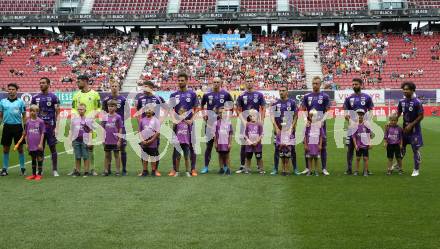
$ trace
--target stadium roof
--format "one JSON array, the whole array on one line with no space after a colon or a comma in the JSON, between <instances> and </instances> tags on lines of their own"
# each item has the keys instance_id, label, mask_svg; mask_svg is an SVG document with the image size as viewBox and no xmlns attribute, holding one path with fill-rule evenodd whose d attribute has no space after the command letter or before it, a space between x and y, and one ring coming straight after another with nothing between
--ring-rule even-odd
<instances>
[{"instance_id":1,"label":"stadium roof","mask_svg":"<svg viewBox=\"0 0 440 249\"><path fill-rule=\"evenodd\" d=\"M265 13L251 12L221 13L191 13L161 14L105 14L101 15L91 14L49 14L27 15L2 15L0 18L0 26L100 26L115 25L119 26L134 25L158 25L162 26L181 25L201 25L236 24L293 24L316 23L327 23L344 22L351 23L399 21L440 21L440 9L409 9L407 10L360 10L346 11L324 12L321 11L300 13L296 12L263 12Z\"/></svg>"}]
</instances>

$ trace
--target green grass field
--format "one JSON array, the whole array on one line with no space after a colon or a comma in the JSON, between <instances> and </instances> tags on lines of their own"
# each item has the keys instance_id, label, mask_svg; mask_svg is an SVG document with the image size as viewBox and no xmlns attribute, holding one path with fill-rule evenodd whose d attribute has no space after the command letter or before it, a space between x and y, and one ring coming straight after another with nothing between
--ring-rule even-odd
<instances>
[{"instance_id":1,"label":"green grass field","mask_svg":"<svg viewBox=\"0 0 440 249\"><path fill-rule=\"evenodd\" d=\"M422 151L423 160L420 177L415 178L410 176L412 169L412 151L404 161L405 175L385 176L386 160L384 146L378 146L371 151L370 166L375 175L368 177L345 176L345 149L336 149L333 139L329 139L329 152L328 166L332 176L324 177L252 175L234 175L227 177L217 175L217 156L213 157L210 174L191 178L181 177L139 178L134 175L141 169L140 161L131 150L128 160L129 177L105 177L74 178L65 176L73 167L73 155L65 153L60 155L59 159L61 178L47 176L40 182L29 182L18 176L18 167L10 168L10 176L0 178L0 205L2 212L0 220L0 248L184 248L394 248L440 248L440 241L437 234L440 229L440 170L439 166L440 130L440 118L426 118L423 122L425 146ZM269 172L273 164L273 145L267 144L264 150L265 169ZM160 169L164 176L171 167L171 149L161 162ZM103 161L103 150L99 145L96 150L96 164L101 172ZM238 166L239 147L235 145L232 154L233 167ZM203 155L199 155L197 166L199 170L203 165ZM298 159L300 169L304 169L304 160L301 155ZM11 157L11 165L17 165L16 155ZM302 155L302 145L297 145L297 151ZM50 168L50 159L45 161L45 167ZM330 121L328 131L332 130L334 123ZM60 145L60 152L65 149Z\"/></svg>"}]
</instances>

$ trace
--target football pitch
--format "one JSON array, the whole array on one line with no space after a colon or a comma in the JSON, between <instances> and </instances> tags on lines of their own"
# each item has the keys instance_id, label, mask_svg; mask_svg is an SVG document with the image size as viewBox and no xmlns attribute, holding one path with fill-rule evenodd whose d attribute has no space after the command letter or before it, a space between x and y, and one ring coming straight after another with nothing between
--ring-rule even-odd
<instances>
[{"instance_id":1,"label":"football pitch","mask_svg":"<svg viewBox=\"0 0 440 249\"><path fill-rule=\"evenodd\" d=\"M440 248L440 240L437 234L440 229L440 155L440 118L424 118L422 125L425 145L422 150L422 164L420 177L410 177L413 168L412 152L409 146L404 163L405 175L385 176L386 166L385 148L381 145L374 147L370 153L370 169L374 173L371 177L345 176L346 149L336 149L333 138L329 134L328 157L328 166L331 176L308 177L304 176L271 176L269 173L273 166L273 144L264 145L263 159L267 173L264 177L257 174L224 176L217 175L217 156L213 153L209 174L191 178L166 176L171 167L171 146L159 165L163 176L142 178L136 176L141 169L140 160L128 146L128 177L102 177L74 178L65 175L74 167L73 155L64 152L64 147L59 143L59 165L61 176L57 178L49 176L51 160L45 159L46 177L40 182L29 182L18 175L18 167L9 169L10 176L0 178L1 217L0 222L0 248L106 248L327 248ZM95 155L96 168L101 172L103 167L103 147L97 145ZM234 143L231 156L232 169L239 167L239 146ZM301 171L304 167L303 146L297 144L298 164ZM204 158L202 153L197 159L197 169L203 167ZM11 153L11 165L17 165L17 157ZM333 133L333 121L328 121L328 131ZM28 174L31 167L27 164Z\"/></svg>"}]
</instances>

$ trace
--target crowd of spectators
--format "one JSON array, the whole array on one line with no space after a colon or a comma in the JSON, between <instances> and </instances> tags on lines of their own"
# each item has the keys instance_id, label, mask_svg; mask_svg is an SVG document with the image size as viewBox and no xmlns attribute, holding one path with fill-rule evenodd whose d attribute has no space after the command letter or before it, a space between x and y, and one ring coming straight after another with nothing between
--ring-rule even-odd
<instances>
[{"instance_id":1,"label":"crowd of spectators","mask_svg":"<svg viewBox=\"0 0 440 249\"><path fill-rule=\"evenodd\" d=\"M148 54L148 59L140 80L152 80L164 90L175 88L176 76L182 70L186 70L190 76L190 85L196 89L203 89L215 77L220 76L226 81L225 87L231 90L238 90L243 87L246 77L252 76L257 83L257 88L272 90L283 84L288 84L289 89L302 89L305 85L305 77L303 59L303 44L300 36L282 37L278 36L270 37L256 37L250 45L244 48L234 47L229 49L223 44L217 44L211 51L200 47L199 35L192 34L188 35L164 35L158 39L156 38L152 49Z\"/></svg>"},{"instance_id":2,"label":"crowd of spectators","mask_svg":"<svg viewBox=\"0 0 440 249\"><path fill-rule=\"evenodd\" d=\"M380 83L382 79L381 75L386 62L388 43L387 39L380 34L369 35L367 34L360 33L348 35L334 34L324 35L320 37L318 47L323 76L326 88L338 89L337 78L343 76L343 74L358 74L355 76L361 78L368 83Z\"/></svg>"},{"instance_id":3,"label":"crowd of spectators","mask_svg":"<svg viewBox=\"0 0 440 249\"><path fill-rule=\"evenodd\" d=\"M138 44L137 38L129 38L128 36L121 37L76 38L68 46L65 52L63 53L67 59L65 64L72 66L72 73L74 77L83 74L90 76L91 82L99 83L98 87L100 90L107 91L110 87L110 82L115 81L121 84L126 75ZM71 77L71 75L67 75L64 77Z\"/></svg>"},{"instance_id":4,"label":"crowd of spectators","mask_svg":"<svg viewBox=\"0 0 440 249\"><path fill-rule=\"evenodd\" d=\"M3 61L9 57L17 57L7 70L8 76L13 77L20 83L20 79L37 78L42 76L53 77L61 84L70 84L75 81L77 76L81 74L87 74L90 78L95 88L105 91L109 89L111 80L121 83L125 77L138 44L137 38L130 38L127 36L112 36L84 38L79 38L66 34L60 34L60 35L48 37L34 37L30 35L25 37L8 37L0 39L0 57ZM69 88L63 87L64 90Z\"/></svg>"}]
</instances>

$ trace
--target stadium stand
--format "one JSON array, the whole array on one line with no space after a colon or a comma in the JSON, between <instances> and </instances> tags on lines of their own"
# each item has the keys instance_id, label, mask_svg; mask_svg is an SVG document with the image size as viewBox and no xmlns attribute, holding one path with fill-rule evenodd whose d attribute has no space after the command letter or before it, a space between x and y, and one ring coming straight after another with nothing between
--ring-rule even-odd
<instances>
[{"instance_id":1,"label":"stadium stand","mask_svg":"<svg viewBox=\"0 0 440 249\"><path fill-rule=\"evenodd\" d=\"M121 83L127 71L134 53L137 47L137 41L126 38L92 38L75 39L71 41L58 41L52 38L22 38L5 38L0 41L0 82L2 82L3 86L10 82L16 82L22 87L21 91L30 91L39 89L38 84L40 77L47 77L53 80L53 89L60 91L69 91L77 87L71 83L76 81L76 77L81 74L85 74L89 75L94 83L93 88L99 90L107 90L109 86L109 81L113 79Z\"/></svg>"},{"instance_id":2,"label":"stadium stand","mask_svg":"<svg viewBox=\"0 0 440 249\"><path fill-rule=\"evenodd\" d=\"M142 14L161 13L165 13L167 9L168 1L166 0L95 0L93 7L92 12L96 14Z\"/></svg>"},{"instance_id":3,"label":"stadium stand","mask_svg":"<svg viewBox=\"0 0 440 249\"><path fill-rule=\"evenodd\" d=\"M440 1L436 0L409 0L407 1L409 9L410 8L417 9L427 9L436 8L436 9L440 8Z\"/></svg>"},{"instance_id":4,"label":"stadium stand","mask_svg":"<svg viewBox=\"0 0 440 249\"><path fill-rule=\"evenodd\" d=\"M323 73L325 82L328 88L349 88L351 85L351 79L355 77L362 78L366 84L366 88L399 88L401 83L405 80L410 80L416 83L419 88L437 88L439 83L435 83L440 76L440 74L437 69L439 64L439 35L368 35L358 34L346 37L338 35L328 35L321 37L319 44L319 48Z\"/></svg>"},{"instance_id":5,"label":"stadium stand","mask_svg":"<svg viewBox=\"0 0 440 249\"><path fill-rule=\"evenodd\" d=\"M438 35L409 35L401 36L393 35L388 38L390 47L388 55L388 61L384 76L386 88L398 88L403 80L410 80L417 84L418 89L419 88L431 89L439 87L438 80L440 77L440 73L438 69L440 64L439 59L439 46L440 36ZM400 76L396 79L393 79L393 73Z\"/></svg>"},{"instance_id":6,"label":"stadium stand","mask_svg":"<svg viewBox=\"0 0 440 249\"><path fill-rule=\"evenodd\" d=\"M241 51L237 48L230 50L220 46L211 51L199 48L198 38L195 34L186 38L171 36L164 36L159 44L155 45L148 55L147 63L140 80L152 80L164 90L176 89L177 74L180 70L188 68L190 77L190 86L196 89L200 89L207 85L215 76L222 76L228 83L224 86L231 90L242 88L247 75L254 76L258 84L257 88L270 90L275 89L283 82L288 82L290 89L303 89L305 79L303 55L303 44L300 36L295 36L291 38L271 37L258 37L248 48Z\"/></svg>"},{"instance_id":7,"label":"stadium stand","mask_svg":"<svg viewBox=\"0 0 440 249\"><path fill-rule=\"evenodd\" d=\"M367 9L368 5L368 0L290 0L290 5L294 11L303 12L326 11L341 11L356 10L360 10Z\"/></svg>"},{"instance_id":8,"label":"stadium stand","mask_svg":"<svg viewBox=\"0 0 440 249\"><path fill-rule=\"evenodd\" d=\"M277 1L275 0L241 0L241 5L240 10L244 12L272 12L276 11L277 7Z\"/></svg>"},{"instance_id":9,"label":"stadium stand","mask_svg":"<svg viewBox=\"0 0 440 249\"><path fill-rule=\"evenodd\" d=\"M95 0L93 7L92 12L96 14L137 14L160 13L166 13L168 2L167 0ZM324 11L335 11L360 10L367 9L368 4L368 0L288 0L293 11L303 12ZM55 4L55 0L0 0L0 14L27 14L52 13ZM207 12L215 12L217 0L181 0L179 12L184 13ZM269 12L276 11L277 7L277 0L241 0L240 5L240 10L247 12ZM408 7L415 9L423 9L440 8L440 1L434 0L430 1L420 0L408 0Z\"/></svg>"},{"instance_id":10,"label":"stadium stand","mask_svg":"<svg viewBox=\"0 0 440 249\"><path fill-rule=\"evenodd\" d=\"M55 2L55 0L0 0L0 14L31 14L48 13L52 13Z\"/></svg>"},{"instance_id":11,"label":"stadium stand","mask_svg":"<svg viewBox=\"0 0 440 249\"><path fill-rule=\"evenodd\" d=\"M180 3L180 11L181 13L210 12L214 12L216 7L216 0L181 0Z\"/></svg>"},{"instance_id":12,"label":"stadium stand","mask_svg":"<svg viewBox=\"0 0 440 249\"><path fill-rule=\"evenodd\" d=\"M341 35L331 35L323 36L318 43L324 81L328 88L345 87L351 85L351 80L353 77L372 78L376 76L376 72L383 70L384 59L387 53L388 42L382 35L370 35L358 34L356 35L343 36Z\"/></svg>"}]
</instances>

